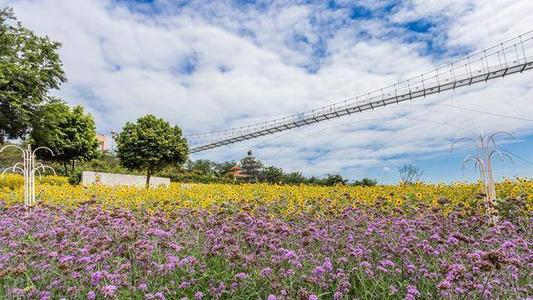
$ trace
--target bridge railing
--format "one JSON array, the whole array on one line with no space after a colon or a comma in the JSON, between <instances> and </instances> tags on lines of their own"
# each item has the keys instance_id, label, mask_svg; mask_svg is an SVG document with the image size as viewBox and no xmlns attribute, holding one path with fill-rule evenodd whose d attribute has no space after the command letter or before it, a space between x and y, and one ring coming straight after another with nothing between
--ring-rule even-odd
<instances>
[{"instance_id":1,"label":"bridge railing","mask_svg":"<svg viewBox=\"0 0 533 300\"><path fill-rule=\"evenodd\" d=\"M295 114L281 118L229 129L218 130L207 133L188 135L188 139L215 139L216 141L202 146L191 148L192 152L197 152L261 136L334 118L340 117L345 115L425 96L444 91L478 83L520 72L533 68L533 31L530 32L453 62L434 69L428 72L401 82L329 105L301 113Z\"/></svg>"}]
</instances>

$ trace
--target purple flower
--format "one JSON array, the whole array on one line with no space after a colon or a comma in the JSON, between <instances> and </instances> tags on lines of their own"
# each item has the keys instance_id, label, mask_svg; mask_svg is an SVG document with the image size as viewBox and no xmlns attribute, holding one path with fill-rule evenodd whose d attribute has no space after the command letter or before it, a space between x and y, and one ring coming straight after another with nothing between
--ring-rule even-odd
<instances>
[{"instance_id":1,"label":"purple flower","mask_svg":"<svg viewBox=\"0 0 533 300\"><path fill-rule=\"evenodd\" d=\"M74 256L70 255L65 255L67 256L63 256L59 258L59 262L63 264L73 261L75 258Z\"/></svg>"},{"instance_id":2,"label":"purple flower","mask_svg":"<svg viewBox=\"0 0 533 300\"><path fill-rule=\"evenodd\" d=\"M199 291L195 293L195 298L196 300L200 300L203 299L204 295L201 291Z\"/></svg>"},{"instance_id":3,"label":"purple flower","mask_svg":"<svg viewBox=\"0 0 533 300\"><path fill-rule=\"evenodd\" d=\"M146 283L140 283L138 286L139 290L144 291L146 291L148 287Z\"/></svg>"},{"instance_id":4,"label":"purple flower","mask_svg":"<svg viewBox=\"0 0 533 300\"><path fill-rule=\"evenodd\" d=\"M93 291L89 291L86 296L87 298L87 300L95 300L96 298L96 293Z\"/></svg>"},{"instance_id":5,"label":"purple flower","mask_svg":"<svg viewBox=\"0 0 533 300\"><path fill-rule=\"evenodd\" d=\"M505 249L511 249L516 247L516 244L512 241L508 241L510 240L503 242L502 244L502 248Z\"/></svg>"},{"instance_id":6,"label":"purple flower","mask_svg":"<svg viewBox=\"0 0 533 300\"><path fill-rule=\"evenodd\" d=\"M449 236L451 237L448 237L447 242L448 245L457 245L459 242L459 240L453 236Z\"/></svg>"},{"instance_id":7,"label":"purple flower","mask_svg":"<svg viewBox=\"0 0 533 300\"><path fill-rule=\"evenodd\" d=\"M263 268L260 272L260 276L265 277L267 277L272 274L272 269L267 267L265 268Z\"/></svg>"},{"instance_id":8,"label":"purple flower","mask_svg":"<svg viewBox=\"0 0 533 300\"><path fill-rule=\"evenodd\" d=\"M40 300L47 300L51 299L51 293L48 291L44 291L40 293Z\"/></svg>"},{"instance_id":9,"label":"purple flower","mask_svg":"<svg viewBox=\"0 0 533 300\"><path fill-rule=\"evenodd\" d=\"M381 266L385 268L390 267L394 267L395 265L395 263L390 260L383 260L381 261L380 262Z\"/></svg>"},{"instance_id":10,"label":"purple flower","mask_svg":"<svg viewBox=\"0 0 533 300\"><path fill-rule=\"evenodd\" d=\"M103 272L99 271L95 272L94 271L91 275L91 283L94 285L96 285L105 277Z\"/></svg>"},{"instance_id":11,"label":"purple flower","mask_svg":"<svg viewBox=\"0 0 533 300\"><path fill-rule=\"evenodd\" d=\"M172 236L172 234L166 231L157 228L152 230L152 234L158 237L163 238L168 238Z\"/></svg>"},{"instance_id":12,"label":"purple flower","mask_svg":"<svg viewBox=\"0 0 533 300\"><path fill-rule=\"evenodd\" d=\"M290 260L296 258L296 253L294 251L285 249L283 249L281 250L285 253L284 254L285 259Z\"/></svg>"},{"instance_id":13,"label":"purple flower","mask_svg":"<svg viewBox=\"0 0 533 300\"><path fill-rule=\"evenodd\" d=\"M343 297L343 293L339 291L336 291L334 294L334 295L333 299L336 300L341 300Z\"/></svg>"},{"instance_id":14,"label":"purple flower","mask_svg":"<svg viewBox=\"0 0 533 300\"><path fill-rule=\"evenodd\" d=\"M319 299L316 295L312 294L314 295L310 295L308 299L309 300L318 300Z\"/></svg>"},{"instance_id":15,"label":"purple flower","mask_svg":"<svg viewBox=\"0 0 533 300\"><path fill-rule=\"evenodd\" d=\"M314 270L313 271L313 275L318 276L316 277L321 277L326 271L324 267L322 266L316 266Z\"/></svg>"},{"instance_id":16,"label":"purple flower","mask_svg":"<svg viewBox=\"0 0 533 300\"><path fill-rule=\"evenodd\" d=\"M248 276L246 273L240 272L242 273L238 273L234 276L238 279L243 280L249 277Z\"/></svg>"},{"instance_id":17,"label":"purple flower","mask_svg":"<svg viewBox=\"0 0 533 300\"><path fill-rule=\"evenodd\" d=\"M333 266L331 260L328 258L326 258L323 264L324 269L328 272L332 272L333 270Z\"/></svg>"},{"instance_id":18,"label":"purple flower","mask_svg":"<svg viewBox=\"0 0 533 300\"><path fill-rule=\"evenodd\" d=\"M117 286L113 285L104 285L102 289L102 294L107 297L114 297L117 290Z\"/></svg>"},{"instance_id":19,"label":"purple flower","mask_svg":"<svg viewBox=\"0 0 533 300\"><path fill-rule=\"evenodd\" d=\"M277 300L276 296L271 294L267 297L267 300Z\"/></svg>"},{"instance_id":20,"label":"purple flower","mask_svg":"<svg viewBox=\"0 0 533 300\"><path fill-rule=\"evenodd\" d=\"M407 288L407 292L405 298L405 300L413 300L417 298L420 294L416 287L412 285L408 285Z\"/></svg>"}]
</instances>

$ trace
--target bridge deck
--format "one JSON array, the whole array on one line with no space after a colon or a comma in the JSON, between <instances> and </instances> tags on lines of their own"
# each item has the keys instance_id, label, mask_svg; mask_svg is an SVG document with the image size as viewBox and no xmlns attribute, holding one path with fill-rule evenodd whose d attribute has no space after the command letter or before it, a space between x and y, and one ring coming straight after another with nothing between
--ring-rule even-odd
<instances>
[{"instance_id":1,"label":"bridge deck","mask_svg":"<svg viewBox=\"0 0 533 300\"><path fill-rule=\"evenodd\" d=\"M331 119L375 109L381 107L431 95L488 81L533 69L533 31L525 34L452 63L438 68L432 71L391 86L310 111L289 116L283 118L242 127L215 131L207 134L190 135L190 138L207 137L216 137L220 140L191 148L190 152L195 153L275 133L309 125Z\"/></svg>"}]
</instances>

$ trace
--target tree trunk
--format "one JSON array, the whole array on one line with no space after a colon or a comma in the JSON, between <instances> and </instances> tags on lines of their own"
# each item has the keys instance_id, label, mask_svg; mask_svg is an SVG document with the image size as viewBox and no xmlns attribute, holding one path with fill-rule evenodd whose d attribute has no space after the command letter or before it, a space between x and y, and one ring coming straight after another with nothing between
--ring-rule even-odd
<instances>
[{"instance_id":1,"label":"tree trunk","mask_svg":"<svg viewBox=\"0 0 533 300\"><path fill-rule=\"evenodd\" d=\"M149 167L147 171L146 182L146 188L148 189L150 186L149 181L150 183L151 171Z\"/></svg>"},{"instance_id":2,"label":"tree trunk","mask_svg":"<svg viewBox=\"0 0 533 300\"><path fill-rule=\"evenodd\" d=\"M63 164L65 175L68 176L68 169L66 161L63 161Z\"/></svg>"},{"instance_id":3,"label":"tree trunk","mask_svg":"<svg viewBox=\"0 0 533 300\"><path fill-rule=\"evenodd\" d=\"M75 160L72 160L71 165L72 163L72 165L71 169L72 173L73 174L75 170Z\"/></svg>"}]
</instances>

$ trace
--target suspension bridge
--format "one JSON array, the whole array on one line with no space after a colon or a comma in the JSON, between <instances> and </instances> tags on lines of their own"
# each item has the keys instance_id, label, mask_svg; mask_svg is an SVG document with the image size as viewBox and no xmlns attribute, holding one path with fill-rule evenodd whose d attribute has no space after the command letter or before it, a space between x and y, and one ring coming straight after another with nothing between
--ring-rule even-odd
<instances>
[{"instance_id":1,"label":"suspension bridge","mask_svg":"<svg viewBox=\"0 0 533 300\"><path fill-rule=\"evenodd\" d=\"M189 140L210 140L212 141L191 148L190 152L195 153L288 130L310 125L332 119L363 112L390 105L452 90L463 88L516 74L522 73L533 68L533 30L486 49L467 56L456 61L436 68L428 72L401 82L329 105L308 111L291 115L281 118L234 128L215 130L210 132L186 135Z\"/></svg>"}]
</instances>

